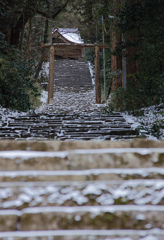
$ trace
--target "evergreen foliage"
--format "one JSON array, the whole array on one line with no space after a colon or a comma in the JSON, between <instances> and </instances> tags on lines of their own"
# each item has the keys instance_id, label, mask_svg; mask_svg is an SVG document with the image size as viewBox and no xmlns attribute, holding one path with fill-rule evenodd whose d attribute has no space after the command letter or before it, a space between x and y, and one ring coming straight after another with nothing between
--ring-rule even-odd
<instances>
[{"instance_id":1,"label":"evergreen foliage","mask_svg":"<svg viewBox=\"0 0 164 240\"><path fill-rule=\"evenodd\" d=\"M41 68L42 63L45 59L46 51L42 51L39 44L48 42L49 19L54 19L66 6L70 0L63 0L62 2L59 0L54 1L52 0L42 0L38 1L34 0L4 0L0 2L0 105L7 108L17 109L25 112L35 105L36 99L39 95L39 91L34 77L37 77Z\"/></svg>"},{"instance_id":2,"label":"evergreen foliage","mask_svg":"<svg viewBox=\"0 0 164 240\"><path fill-rule=\"evenodd\" d=\"M119 104L119 108L123 109L132 110L142 107L157 104L164 102L164 60L164 27L163 0L157 0L159 1L153 0L150 1L146 0L138 0L136 1L128 2L125 6L121 8L119 14L115 17L120 20L117 22L117 26L120 30L120 34L126 34L126 46L121 43L117 46L115 53L122 55L122 49L126 47L127 53L127 61L129 62L129 66L133 64L137 65L135 73L133 72L127 76L127 92L122 91L118 88L114 94L117 98L117 102L115 105Z\"/></svg>"},{"instance_id":3,"label":"evergreen foliage","mask_svg":"<svg viewBox=\"0 0 164 240\"><path fill-rule=\"evenodd\" d=\"M1 36L1 44L3 41L3 45L1 45L1 50L3 49L0 54L0 103L3 107L25 111L29 110L34 104L32 100L36 101L36 97L39 96L39 92L37 87L35 87L34 82L32 78L32 64L28 61L24 60L21 56L22 53L18 50L10 46L7 47L8 54L7 55L3 53L4 49L6 50L7 43L5 41Z\"/></svg>"},{"instance_id":4,"label":"evergreen foliage","mask_svg":"<svg viewBox=\"0 0 164 240\"><path fill-rule=\"evenodd\" d=\"M0 103L1 105L22 110L27 110L32 106L31 95L33 100L38 94L34 78L37 78L43 62L47 60L47 54L46 50L40 49L40 43L44 43L49 42L50 29L54 27L78 27L85 43L102 43L104 33L105 43L109 46L109 50L105 50L107 86L110 91L111 87L111 81L116 77L120 85L113 94L113 101L112 109L129 110L136 109L141 107L164 102L163 92L164 88L164 25L163 0L125 0L61 0L42 0L38 1L34 0L4 0L0 2ZM122 81L121 72L122 50L126 47L127 56L127 89L125 92L121 87ZM111 55L111 49L113 55L117 55L119 62L118 69L112 70ZM101 77L103 87L103 55L100 51ZM90 61L94 62L94 55L93 50L89 50L86 54ZM111 44L114 32L118 43L113 52L113 45ZM126 38L126 45L123 44L122 39L123 33Z\"/></svg>"}]
</instances>

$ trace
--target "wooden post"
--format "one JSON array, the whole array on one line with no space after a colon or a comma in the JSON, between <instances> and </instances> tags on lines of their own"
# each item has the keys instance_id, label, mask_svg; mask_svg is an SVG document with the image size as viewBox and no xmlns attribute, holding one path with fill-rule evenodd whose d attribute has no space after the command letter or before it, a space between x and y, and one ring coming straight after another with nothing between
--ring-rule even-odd
<instances>
[{"instance_id":1,"label":"wooden post","mask_svg":"<svg viewBox=\"0 0 164 240\"><path fill-rule=\"evenodd\" d=\"M50 49L50 54L49 69L49 78L48 93L48 104L53 104L54 102L53 96L54 92L54 69L55 71L54 66L54 61L55 63L54 54L55 51L54 46L51 46Z\"/></svg>"},{"instance_id":2,"label":"wooden post","mask_svg":"<svg viewBox=\"0 0 164 240\"><path fill-rule=\"evenodd\" d=\"M96 104L101 104L101 89L100 74L100 67L99 52L99 46L95 46L95 83L96 99Z\"/></svg>"}]
</instances>

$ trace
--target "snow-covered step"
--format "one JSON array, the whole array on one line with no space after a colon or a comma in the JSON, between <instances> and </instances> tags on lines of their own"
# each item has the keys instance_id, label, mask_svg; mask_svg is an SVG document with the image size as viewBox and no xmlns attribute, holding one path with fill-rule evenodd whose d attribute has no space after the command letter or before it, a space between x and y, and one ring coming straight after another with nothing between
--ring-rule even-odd
<instances>
[{"instance_id":1,"label":"snow-covered step","mask_svg":"<svg viewBox=\"0 0 164 240\"><path fill-rule=\"evenodd\" d=\"M67 130L63 129L64 130L63 135L66 136L68 135L75 138L78 137L82 137L80 138L85 137L83 138L87 137L91 137L93 138L102 137L103 139L103 136L111 137L114 136L112 135L117 136L115 135L120 136L136 134L136 131L135 130L123 129L113 129L103 130L105 129L99 130L100 129L93 130L88 128L88 131L83 132L83 128L82 127L81 132L79 131L70 131L68 132Z\"/></svg>"},{"instance_id":2,"label":"snow-covered step","mask_svg":"<svg viewBox=\"0 0 164 240\"><path fill-rule=\"evenodd\" d=\"M16 141L4 140L0 140L0 151L22 150L31 151L62 151L67 150L82 149L111 148L120 148L118 147L127 148L131 148L135 147L133 142L128 141L124 142L101 141L88 142L82 141L75 142L59 141ZM160 144L161 143L154 141L155 142L146 141L150 146L158 147L156 145L157 142L161 148L164 147L164 144ZM145 141L139 140L140 141L136 141L135 146L137 142L137 147L145 147Z\"/></svg>"},{"instance_id":3,"label":"snow-covered step","mask_svg":"<svg viewBox=\"0 0 164 240\"><path fill-rule=\"evenodd\" d=\"M47 206L73 206L90 205L99 206L118 205L116 204L123 205L127 204L140 205L164 205L164 179L153 179L147 180L142 179L132 180L128 180L92 181L77 181L35 182L0 182L0 209L22 209L26 207Z\"/></svg>"},{"instance_id":4,"label":"snow-covered step","mask_svg":"<svg viewBox=\"0 0 164 240\"><path fill-rule=\"evenodd\" d=\"M110 148L111 149L115 149L116 153L118 148L123 148L126 153L126 149L130 147L131 151L136 151L133 149L141 148L141 150L145 148L149 151L151 151L151 149L155 149L157 152L159 148L164 149L164 141L156 141L148 140L136 139L132 141L88 141L90 142L82 141L76 141L72 142L62 141L16 141L4 140L0 140L0 151L10 151L14 150L33 151L45 151L49 152L56 151L67 151L81 149L87 150L88 149L106 149Z\"/></svg>"},{"instance_id":5,"label":"snow-covered step","mask_svg":"<svg viewBox=\"0 0 164 240\"><path fill-rule=\"evenodd\" d=\"M70 230L70 239L89 239L106 240L104 239L125 240L148 240L163 240L164 222L164 151L163 142L141 141L130 142L70 142L50 141L46 142L4 141L0 141L0 239L7 240L22 240L23 231L27 232L27 240L69 239L64 231ZM98 231L93 233L86 233L85 229ZM10 236L10 232L15 231L16 235ZM63 234L59 234L58 230L63 230ZM81 230L82 234L80 236L77 230ZM104 231L110 234L104 235Z\"/></svg>"},{"instance_id":6,"label":"snow-covered step","mask_svg":"<svg viewBox=\"0 0 164 240\"><path fill-rule=\"evenodd\" d=\"M86 129L88 132L88 130L92 130L93 129L98 131L99 130L109 131L107 130L111 129L127 129L132 128L128 125L124 125L118 124L120 125L105 124L106 125L102 124L101 125L95 124L94 125L88 124L84 125L80 124L75 124L71 122L69 124L64 122L62 128L63 129L66 131L70 131L75 132L79 129L82 129L82 131Z\"/></svg>"},{"instance_id":7,"label":"snow-covered step","mask_svg":"<svg viewBox=\"0 0 164 240\"><path fill-rule=\"evenodd\" d=\"M60 87L62 87L66 89L68 88L69 91L73 91L78 92L81 90L86 91L93 89L93 86L89 69L89 65L87 63L78 61L79 60L65 60L61 59L63 60L56 60L55 63L55 88L56 91L59 91Z\"/></svg>"},{"instance_id":8,"label":"snow-covered step","mask_svg":"<svg viewBox=\"0 0 164 240\"><path fill-rule=\"evenodd\" d=\"M31 113L23 117L10 118L4 122L0 129L0 139L6 139L10 138L14 139L24 139L28 138L39 139L50 139L65 140L69 139L74 140L92 140L96 139L107 140L118 138L126 138L129 136L130 139L137 136L137 132L134 128L133 130L129 124L128 125L122 115L117 113L109 115L91 114L92 115L82 114L45 114L35 114ZM67 135L68 129L69 133ZM81 129L81 132L78 130Z\"/></svg>"},{"instance_id":9,"label":"snow-covered step","mask_svg":"<svg viewBox=\"0 0 164 240\"><path fill-rule=\"evenodd\" d=\"M60 240L78 240L76 239L82 240L86 239L91 240L163 240L164 238L164 230L156 229L134 230L128 230L130 229L122 230L93 230L82 229L78 230L70 230L38 231L24 231L4 232L0 232L0 239L3 240L20 240L24 239L29 240L53 240L51 239Z\"/></svg>"},{"instance_id":10,"label":"snow-covered step","mask_svg":"<svg viewBox=\"0 0 164 240\"><path fill-rule=\"evenodd\" d=\"M46 170L40 171L35 170L25 171L6 171L0 172L0 182L21 181L29 181L27 182L36 181L78 181L107 180L117 180L138 179L163 179L164 177L164 169L162 168L147 168L129 169L118 168L114 169L95 169L79 170L51 171L44 171Z\"/></svg>"},{"instance_id":11,"label":"snow-covered step","mask_svg":"<svg viewBox=\"0 0 164 240\"><path fill-rule=\"evenodd\" d=\"M0 153L0 171L13 171L36 170L61 170L59 171L68 170L75 170L98 169L105 169L108 171L115 168L123 168L127 169L134 168L134 169L145 168L149 169L153 168L160 171L164 165L164 161L162 161L164 154L164 148L106 148L101 149L79 149L63 151L50 151L52 152L40 151L2 151ZM3 173L5 172L0 172L0 177Z\"/></svg>"},{"instance_id":12,"label":"snow-covered step","mask_svg":"<svg viewBox=\"0 0 164 240\"><path fill-rule=\"evenodd\" d=\"M119 141L122 140L122 141L125 140L130 140L135 139L139 136L137 135L111 135L113 136L109 135L101 136L100 135L96 136L95 135L91 136L92 135L88 136L89 135L85 136L75 136L66 135L62 136L58 137L58 136L53 139L55 139L63 141L100 141L119 140Z\"/></svg>"},{"instance_id":13,"label":"snow-covered step","mask_svg":"<svg viewBox=\"0 0 164 240\"><path fill-rule=\"evenodd\" d=\"M49 126L49 124L53 124L55 125L60 124L71 125L69 124L76 125L82 125L80 126L86 125L97 126L102 127L100 126L106 127L104 126L111 128L126 128L131 126L127 124L122 120L121 122L119 119L119 121L115 119L115 122L114 120L102 119L95 121L92 119L83 120L79 119L63 119L59 120L53 119L41 119L38 124L38 122L33 120L34 121L25 120L19 121L16 118L14 122L8 122L8 128L6 126L6 129L9 129L16 127L21 129L21 127L32 126ZM2 130L5 128L1 128L0 130Z\"/></svg>"},{"instance_id":14,"label":"snow-covered step","mask_svg":"<svg viewBox=\"0 0 164 240\"><path fill-rule=\"evenodd\" d=\"M59 206L55 207L51 206L41 207L35 207L25 208L21 210L0 210L1 219L3 220L0 226L0 231L5 231L6 227L8 227L8 219L13 217L13 222L17 216L17 230L27 231L48 230L75 229L83 229L87 226L87 229L97 229L101 230L106 229L133 229L135 225L137 229L144 229L151 225L151 228L156 228L163 229L164 225L164 206L142 205L114 205L112 206ZM12 229L8 229L11 231L14 229L12 225ZM19 224L19 230L18 227L18 222Z\"/></svg>"}]
</instances>

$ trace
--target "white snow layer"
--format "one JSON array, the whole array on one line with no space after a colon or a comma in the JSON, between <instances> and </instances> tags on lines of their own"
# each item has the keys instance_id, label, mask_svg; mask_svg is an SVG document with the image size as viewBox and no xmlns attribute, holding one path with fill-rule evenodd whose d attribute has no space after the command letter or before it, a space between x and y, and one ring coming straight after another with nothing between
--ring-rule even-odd
<instances>
[{"instance_id":1,"label":"white snow layer","mask_svg":"<svg viewBox=\"0 0 164 240\"><path fill-rule=\"evenodd\" d=\"M155 105L146 108L146 107L139 110L139 111L143 112L141 116L135 116L131 115L126 112L123 113L123 116L129 124L132 124L132 127L135 128L139 128L140 130L140 135L144 134L145 135L147 139L158 140L156 139L164 140L164 127L162 127L162 123L164 126L164 108L163 104L160 104L156 106ZM152 132L153 126L157 126L157 132L154 134L152 134Z\"/></svg>"},{"instance_id":2,"label":"white snow layer","mask_svg":"<svg viewBox=\"0 0 164 240\"><path fill-rule=\"evenodd\" d=\"M136 235L140 237L139 240L158 240L157 236L156 238L152 235L159 235L164 236L164 230L159 229L143 230L127 230L129 229L123 230L117 230L119 229L113 230L87 230L81 229L79 230L56 230L50 231L52 230L46 231L25 231L5 232L0 232L0 237L34 237L53 236L99 236L124 236L129 236ZM119 240L125 240L125 238L123 239L122 237L121 239L119 238ZM118 238L116 238L112 240L117 240ZM153 238L148 238L149 236Z\"/></svg>"},{"instance_id":3,"label":"white snow layer","mask_svg":"<svg viewBox=\"0 0 164 240\"><path fill-rule=\"evenodd\" d=\"M81 44L85 42L81 39L81 38L80 34L76 32L71 32L64 30L66 29L59 28L58 30L62 35L64 37L69 41L73 43Z\"/></svg>"},{"instance_id":4,"label":"white snow layer","mask_svg":"<svg viewBox=\"0 0 164 240\"><path fill-rule=\"evenodd\" d=\"M90 196L94 198L96 202L103 206L113 204L117 199L121 199L125 202L132 201L137 205L152 204L159 204L164 198L164 180L155 179L151 180L126 180L121 183L118 181L113 182L109 181L81 182L65 182L62 184L59 182L47 182L47 184L35 183L27 183L25 182L20 185L19 195L15 195L15 193L12 187L18 186L10 182L10 187L4 190L5 185L0 187L0 193L4 193L0 195L1 204L0 205L4 208L19 206L23 205L25 203L29 203L29 206L37 206L38 202L42 205L51 204L63 204L68 200L72 200L79 205L89 202ZM11 198L11 196L13 200L7 200ZM12 177L10 173L7 174ZM72 185L70 184L75 183Z\"/></svg>"},{"instance_id":5,"label":"white snow layer","mask_svg":"<svg viewBox=\"0 0 164 240\"><path fill-rule=\"evenodd\" d=\"M50 213L61 212L67 213L86 212L93 213L97 214L101 212L108 212L113 213L121 211L126 212L136 211L137 212L164 212L164 206L144 205L140 206L136 205L115 205L111 206L53 206L37 207L33 207L25 208L21 210L10 209L6 210L0 210L0 215L10 215L8 214L15 215L30 214L45 213L52 212Z\"/></svg>"},{"instance_id":6,"label":"white snow layer","mask_svg":"<svg viewBox=\"0 0 164 240\"><path fill-rule=\"evenodd\" d=\"M141 155L145 155L154 153L164 153L164 148L106 148L102 149L81 149L65 151L47 152L43 151L25 151L21 150L9 151L0 151L0 157L14 159L20 157L23 159L26 159L38 157L51 157L49 158L57 157L64 158L70 154L78 154L82 155L89 154L96 154L113 153L118 154L116 155L123 153L137 153Z\"/></svg>"}]
</instances>

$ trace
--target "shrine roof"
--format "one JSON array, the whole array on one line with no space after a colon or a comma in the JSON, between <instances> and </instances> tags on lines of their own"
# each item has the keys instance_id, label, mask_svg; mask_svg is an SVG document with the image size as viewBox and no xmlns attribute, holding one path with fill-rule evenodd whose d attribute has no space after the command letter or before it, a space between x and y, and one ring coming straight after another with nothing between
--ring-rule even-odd
<instances>
[{"instance_id":1,"label":"shrine roof","mask_svg":"<svg viewBox=\"0 0 164 240\"><path fill-rule=\"evenodd\" d=\"M82 44L84 43L82 39L81 38L78 28L57 28L53 30L52 34L52 38L57 38L57 37L61 38L64 42L69 43L78 44Z\"/></svg>"}]
</instances>

